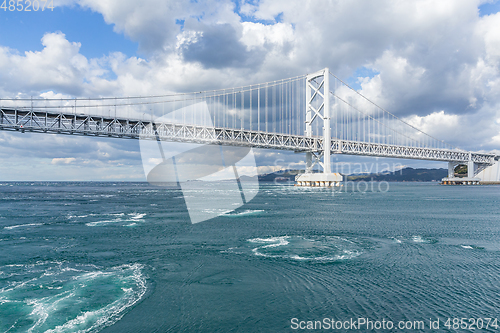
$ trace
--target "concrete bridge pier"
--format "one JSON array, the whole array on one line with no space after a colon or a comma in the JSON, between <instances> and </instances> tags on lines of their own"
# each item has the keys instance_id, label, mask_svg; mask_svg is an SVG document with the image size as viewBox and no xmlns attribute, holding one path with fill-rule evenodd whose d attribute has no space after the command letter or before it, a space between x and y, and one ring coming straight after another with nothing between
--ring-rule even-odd
<instances>
[{"instance_id":1,"label":"concrete bridge pier","mask_svg":"<svg viewBox=\"0 0 500 333\"><path fill-rule=\"evenodd\" d=\"M472 158L472 153L469 153L469 158L467 162L467 177L455 177L455 167L458 165L464 163L456 162L448 162L448 177L442 178L441 184L446 185L473 185L496 184L500 184L500 167L498 157L495 158L495 163L487 165L475 163Z\"/></svg>"},{"instance_id":2,"label":"concrete bridge pier","mask_svg":"<svg viewBox=\"0 0 500 333\"><path fill-rule=\"evenodd\" d=\"M469 151L469 158L467 166L468 174L468 178L474 178L476 169L475 170L476 166L472 159L472 155Z\"/></svg>"}]
</instances>

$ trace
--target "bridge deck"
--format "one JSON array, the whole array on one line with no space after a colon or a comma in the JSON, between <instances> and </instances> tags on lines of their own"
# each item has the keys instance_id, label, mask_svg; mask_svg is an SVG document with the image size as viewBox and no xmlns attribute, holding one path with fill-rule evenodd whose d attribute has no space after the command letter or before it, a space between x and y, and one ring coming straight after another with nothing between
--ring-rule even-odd
<instances>
[{"instance_id":1,"label":"bridge deck","mask_svg":"<svg viewBox=\"0 0 500 333\"><path fill-rule=\"evenodd\" d=\"M0 108L0 130L21 131L106 137L137 139L157 139L169 141L199 143L204 144L220 144L225 145L287 150L298 152L321 152L323 148L323 138L235 129L184 124L166 123L155 123L143 120L96 116L22 109ZM473 162L478 164L489 165L493 164L498 157L494 154L469 152L465 151L418 147L413 147L333 139L331 143L331 153L336 154L343 154L384 157L442 161L463 162L468 161L470 156Z\"/></svg>"}]
</instances>

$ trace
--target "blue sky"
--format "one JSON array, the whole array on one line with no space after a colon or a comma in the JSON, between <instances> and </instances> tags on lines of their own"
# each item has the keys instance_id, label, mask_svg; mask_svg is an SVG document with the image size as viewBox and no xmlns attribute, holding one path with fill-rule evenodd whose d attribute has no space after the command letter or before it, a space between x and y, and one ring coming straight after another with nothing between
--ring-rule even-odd
<instances>
[{"instance_id":1,"label":"blue sky","mask_svg":"<svg viewBox=\"0 0 500 333\"><path fill-rule=\"evenodd\" d=\"M500 10L500 1L494 1L486 3L485 3L481 5L478 7L479 9L480 16L483 16L498 13Z\"/></svg>"},{"instance_id":2,"label":"blue sky","mask_svg":"<svg viewBox=\"0 0 500 333\"><path fill-rule=\"evenodd\" d=\"M42 45L40 41L45 33L62 31L68 40L81 43L80 52L88 58L98 58L107 55L112 52L121 52L129 57L136 55L138 48L138 43L132 41L121 33L113 32L113 24L106 24L101 14L78 6L69 7L55 7L53 11L48 10L35 12L1 12L0 20L0 45L7 46L20 52L31 51L42 51Z\"/></svg>"},{"instance_id":3,"label":"blue sky","mask_svg":"<svg viewBox=\"0 0 500 333\"><path fill-rule=\"evenodd\" d=\"M372 3L359 0L318 3L288 0L178 1L148 0L140 3L124 0L60 0L53 11L23 12L0 10L0 97L24 96L65 96L70 97L143 95L222 88L269 81L304 74L326 67L353 87L400 117L417 122L427 132L465 149L490 151L500 149L500 1L485 2L444 0L433 4L423 0L405 3L388 0ZM144 180L137 142L114 140L0 132L1 180L103 180L112 175L119 180ZM302 159L298 155L264 151L257 154L258 163L265 169L279 159L299 163ZM402 164L417 167L446 167L444 163L401 160ZM340 163L354 163L362 160L340 155Z\"/></svg>"}]
</instances>

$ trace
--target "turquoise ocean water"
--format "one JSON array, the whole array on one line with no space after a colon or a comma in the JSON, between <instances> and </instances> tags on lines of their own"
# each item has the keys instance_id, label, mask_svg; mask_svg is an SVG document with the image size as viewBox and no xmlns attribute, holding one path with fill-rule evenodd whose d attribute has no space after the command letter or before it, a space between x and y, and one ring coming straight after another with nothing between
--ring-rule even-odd
<instances>
[{"instance_id":1,"label":"turquoise ocean water","mask_svg":"<svg viewBox=\"0 0 500 333\"><path fill-rule=\"evenodd\" d=\"M359 320L402 322L424 321L425 326L419 331L432 331L429 322L439 320L440 331L455 331L444 324L448 318L480 319L500 317L500 186L441 186L434 183L391 183L388 191L346 191L338 194L327 189L306 189L283 185L261 184L259 193L251 202L231 213L197 224L191 224L181 191L156 187L141 183L23 183L1 182L0 187L0 332L292 332L301 321L305 326L308 321ZM493 325L475 331L498 332L500 328Z\"/></svg>"}]
</instances>

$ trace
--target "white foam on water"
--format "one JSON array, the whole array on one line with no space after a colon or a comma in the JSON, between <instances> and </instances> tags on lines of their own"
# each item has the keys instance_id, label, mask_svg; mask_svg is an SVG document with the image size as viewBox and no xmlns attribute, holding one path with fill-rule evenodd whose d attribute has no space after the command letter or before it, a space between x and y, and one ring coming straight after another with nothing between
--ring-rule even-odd
<instances>
[{"instance_id":1,"label":"white foam on water","mask_svg":"<svg viewBox=\"0 0 500 333\"><path fill-rule=\"evenodd\" d=\"M262 248L272 248L281 246L285 246L289 244L289 241L286 240L286 238L280 238L278 243L266 245L261 247Z\"/></svg>"},{"instance_id":2,"label":"white foam on water","mask_svg":"<svg viewBox=\"0 0 500 333\"><path fill-rule=\"evenodd\" d=\"M73 332L97 332L121 319L127 310L142 299L147 289L146 278L142 272L143 266L139 264L128 264L105 269L90 265L71 265L67 263L45 262L29 265L13 265L0 267L4 270L13 269L20 274L17 282L12 282L0 290L0 317L6 318L0 322L0 330L5 331L42 332L58 333ZM16 303L15 308L8 303Z\"/></svg>"},{"instance_id":3,"label":"white foam on water","mask_svg":"<svg viewBox=\"0 0 500 333\"><path fill-rule=\"evenodd\" d=\"M141 213L143 214L137 213L132 213L127 215L131 216L131 219L138 220L136 219L141 219L148 214L144 213Z\"/></svg>"},{"instance_id":4,"label":"white foam on water","mask_svg":"<svg viewBox=\"0 0 500 333\"><path fill-rule=\"evenodd\" d=\"M55 332L59 333L66 332L73 332L76 327L83 325L90 321L94 321L93 325L88 329L80 330L82 332L88 332L97 330L113 324L117 321L121 319L124 314L124 310L135 304L142 298L146 291L146 282L140 271L141 266L136 264L128 267L133 268L134 265L137 270L134 270L134 274L132 277L137 283L138 290L134 290L133 288L121 288L124 293L123 297L100 309L93 311L88 311L67 322L64 324L46 332ZM101 274L90 274L94 278Z\"/></svg>"},{"instance_id":5,"label":"white foam on water","mask_svg":"<svg viewBox=\"0 0 500 333\"><path fill-rule=\"evenodd\" d=\"M4 227L4 229L11 230L17 228L23 227L38 226L43 225L43 223L31 223L29 224L24 224L9 226Z\"/></svg>"},{"instance_id":6,"label":"white foam on water","mask_svg":"<svg viewBox=\"0 0 500 333\"><path fill-rule=\"evenodd\" d=\"M122 226L130 226L135 225L139 222L145 221L143 218L148 214L144 213L130 213L126 215L123 213L115 213L106 215L110 215L115 216L118 218L108 220L94 221L85 223L86 226L94 227L104 225L115 224L119 224Z\"/></svg>"},{"instance_id":7,"label":"white foam on water","mask_svg":"<svg viewBox=\"0 0 500 333\"><path fill-rule=\"evenodd\" d=\"M223 215L232 212L232 210L223 209L213 208L205 208L207 209L202 209L201 212L210 214L214 214ZM189 207L188 210L190 209Z\"/></svg>"},{"instance_id":8,"label":"white foam on water","mask_svg":"<svg viewBox=\"0 0 500 333\"><path fill-rule=\"evenodd\" d=\"M117 216L123 216L126 214L122 212L123 213L112 213L108 215Z\"/></svg>"},{"instance_id":9,"label":"white foam on water","mask_svg":"<svg viewBox=\"0 0 500 333\"><path fill-rule=\"evenodd\" d=\"M285 240L291 237L289 236L281 236L279 237L260 238L249 239L248 241L254 243L267 243L271 242L273 243L277 242L282 243L280 242L287 241Z\"/></svg>"},{"instance_id":10,"label":"white foam on water","mask_svg":"<svg viewBox=\"0 0 500 333\"><path fill-rule=\"evenodd\" d=\"M420 236L413 236L412 238L413 242L420 243L424 243L427 241L425 240Z\"/></svg>"},{"instance_id":11,"label":"white foam on water","mask_svg":"<svg viewBox=\"0 0 500 333\"><path fill-rule=\"evenodd\" d=\"M24 267L27 265L21 264L8 264L10 265L5 265L5 267Z\"/></svg>"},{"instance_id":12,"label":"white foam on water","mask_svg":"<svg viewBox=\"0 0 500 333\"><path fill-rule=\"evenodd\" d=\"M103 224L118 223L123 221L124 220L117 218L119 219L110 220L106 220L91 222L86 223L85 225L93 227L94 226L98 226Z\"/></svg>"},{"instance_id":13,"label":"white foam on water","mask_svg":"<svg viewBox=\"0 0 500 333\"><path fill-rule=\"evenodd\" d=\"M222 215L225 216L230 217L243 216L255 214L260 213L265 211L263 210L245 210L245 211L234 213L236 212L228 212Z\"/></svg>"},{"instance_id":14,"label":"white foam on water","mask_svg":"<svg viewBox=\"0 0 500 333\"><path fill-rule=\"evenodd\" d=\"M268 239L254 239L254 242L268 243L270 242L273 244L270 244L262 246L252 249L252 251L255 255L267 257L275 257L275 256L264 254L260 251L259 250L270 248L275 248L281 246L285 246L289 244L289 242L285 239L289 238L288 236L285 236L281 237L272 237Z\"/></svg>"},{"instance_id":15,"label":"white foam on water","mask_svg":"<svg viewBox=\"0 0 500 333\"><path fill-rule=\"evenodd\" d=\"M62 296L55 299L52 297L48 297L40 299L29 299L25 301L27 305L33 307L33 311L28 316L37 318L35 324L29 328L27 332L31 333L45 323L49 316L49 313L57 311L59 303L63 303L70 298L75 296L75 292L65 291L57 296ZM49 304L43 302L50 299L51 303Z\"/></svg>"},{"instance_id":16,"label":"white foam on water","mask_svg":"<svg viewBox=\"0 0 500 333\"><path fill-rule=\"evenodd\" d=\"M281 236L279 237L259 238L247 239L248 242L261 245L251 250L254 255L267 258L273 258L290 259L300 261L332 262L351 259L360 255L364 252L359 245L354 241L348 238L333 236L321 236L308 238L301 236Z\"/></svg>"},{"instance_id":17,"label":"white foam on water","mask_svg":"<svg viewBox=\"0 0 500 333\"><path fill-rule=\"evenodd\" d=\"M402 237L393 237L391 238L395 243L399 244L403 243Z\"/></svg>"},{"instance_id":18,"label":"white foam on water","mask_svg":"<svg viewBox=\"0 0 500 333\"><path fill-rule=\"evenodd\" d=\"M344 251L344 254L340 255L330 256L306 257L298 256L300 255L295 255L289 256L289 258L297 260L310 261L340 261L345 260L352 259L360 255L362 253L355 251Z\"/></svg>"}]
</instances>

